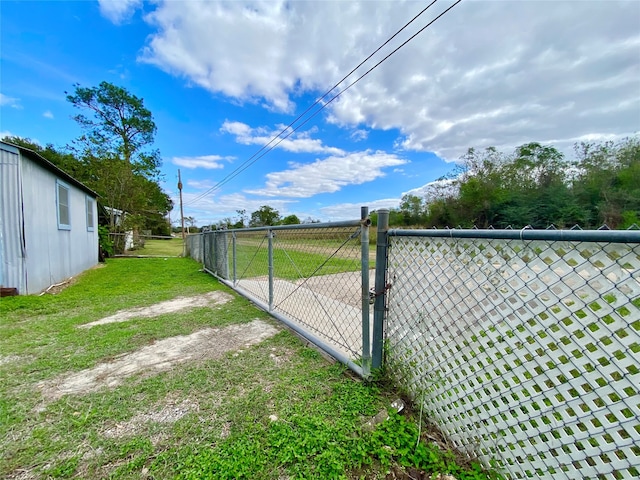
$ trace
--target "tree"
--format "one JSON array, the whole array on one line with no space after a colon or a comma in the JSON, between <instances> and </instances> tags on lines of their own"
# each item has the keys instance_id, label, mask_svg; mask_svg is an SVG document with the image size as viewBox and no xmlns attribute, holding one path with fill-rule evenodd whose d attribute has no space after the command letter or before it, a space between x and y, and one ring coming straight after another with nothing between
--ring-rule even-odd
<instances>
[{"instance_id":1,"label":"tree","mask_svg":"<svg viewBox=\"0 0 640 480\"><path fill-rule=\"evenodd\" d=\"M192 228L196 227L196 219L192 216L188 216L184 217L184 219L185 224L187 224L187 233L191 233L190 228Z\"/></svg>"},{"instance_id":2,"label":"tree","mask_svg":"<svg viewBox=\"0 0 640 480\"><path fill-rule=\"evenodd\" d=\"M292 214L283 218L281 222L279 222L283 225L291 225L300 224L301 222L299 218L294 214Z\"/></svg>"},{"instance_id":3,"label":"tree","mask_svg":"<svg viewBox=\"0 0 640 480\"><path fill-rule=\"evenodd\" d=\"M156 129L152 114L144 105L143 100L130 93L125 89L103 81L98 87L85 88L76 84L74 94L68 94L66 98L75 107L87 113L80 113L74 117L83 130L83 134L68 147L79 159L82 175L79 179L100 194L102 203L106 206L126 213L127 224L117 224L115 215L110 215L110 231L117 232L127 230L150 229L160 234L166 233L168 229L163 219L173 207L170 197L163 192L159 184L160 153L152 148Z\"/></svg>"},{"instance_id":4,"label":"tree","mask_svg":"<svg viewBox=\"0 0 640 480\"><path fill-rule=\"evenodd\" d=\"M277 225L280 221L280 213L272 207L266 205L261 207L256 211L251 214L250 225L251 227L262 226L270 226Z\"/></svg>"},{"instance_id":5,"label":"tree","mask_svg":"<svg viewBox=\"0 0 640 480\"><path fill-rule=\"evenodd\" d=\"M158 182L150 180L145 177L140 175L135 175L135 189L139 196L135 201L140 213L143 217L143 228L147 230L151 230L153 235L166 235L170 234L170 226L166 218L168 213L173 209L173 202L169 195L164 192Z\"/></svg>"},{"instance_id":6,"label":"tree","mask_svg":"<svg viewBox=\"0 0 640 480\"><path fill-rule=\"evenodd\" d=\"M414 226L422 223L425 205L422 197L410 194L406 194L401 198L400 207L400 212L402 216L404 225L409 226L413 225Z\"/></svg>"},{"instance_id":7,"label":"tree","mask_svg":"<svg viewBox=\"0 0 640 480\"><path fill-rule=\"evenodd\" d=\"M494 224L499 206L504 201L502 185L502 167L506 160L504 155L492 146L481 151L470 148L466 154L461 157L462 167L458 182L459 191L457 204L453 214L445 215L457 224L484 228Z\"/></svg>"},{"instance_id":8,"label":"tree","mask_svg":"<svg viewBox=\"0 0 640 480\"><path fill-rule=\"evenodd\" d=\"M44 147L29 138L24 138L16 136L4 136L2 141L23 147L34 151L64 171L80 181L85 181L82 162L75 157L72 153L62 151L56 148L53 144L49 143Z\"/></svg>"},{"instance_id":9,"label":"tree","mask_svg":"<svg viewBox=\"0 0 640 480\"><path fill-rule=\"evenodd\" d=\"M84 153L88 153L98 158L119 158L132 167L132 171L154 179L158 174L161 163L158 150L146 150L153 144L156 131L156 126L150 111L144 107L143 100L130 93L125 89L106 82L101 82L99 86L88 88L75 85L75 95L68 94L66 98L74 107L91 112L91 117L80 113L72 118L84 129L84 135L77 140Z\"/></svg>"},{"instance_id":10,"label":"tree","mask_svg":"<svg viewBox=\"0 0 640 480\"><path fill-rule=\"evenodd\" d=\"M596 228L605 223L612 228L626 228L637 222L640 217L640 138L633 137L619 142L583 143L576 146L577 161L568 163L557 149L533 141L517 147L512 154L505 154L491 147L482 151L471 149L461 158L461 164L455 172L454 179L457 192L451 189L443 196L428 195L426 226L471 226L504 228L508 226L519 229L529 224L535 228L545 228L552 224L560 228L567 228L577 224L585 228Z\"/></svg>"},{"instance_id":11,"label":"tree","mask_svg":"<svg viewBox=\"0 0 640 480\"><path fill-rule=\"evenodd\" d=\"M248 218L246 214L246 209L237 209L236 212L238 214L238 218L235 222L230 224L232 228L243 228L247 226Z\"/></svg>"},{"instance_id":12,"label":"tree","mask_svg":"<svg viewBox=\"0 0 640 480\"><path fill-rule=\"evenodd\" d=\"M612 142L594 143L582 143L576 146L576 154L578 159L575 165L577 174L573 180L573 192L585 210L592 226L597 227L604 223L612 228L632 226L640 216L640 137L631 137L616 143Z\"/></svg>"}]
</instances>

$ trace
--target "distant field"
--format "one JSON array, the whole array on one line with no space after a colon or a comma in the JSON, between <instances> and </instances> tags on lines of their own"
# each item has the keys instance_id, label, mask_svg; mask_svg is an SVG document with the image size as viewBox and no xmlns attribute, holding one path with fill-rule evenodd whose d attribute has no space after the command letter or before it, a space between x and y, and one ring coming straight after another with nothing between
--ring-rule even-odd
<instances>
[{"instance_id":1,"label":"distant field","mask_svg":"<svg viewBox=\"0 0 640 480\"><path fill-rule=\"evenodd\" d=\"M143 248L138 249L125 253L132 255L168 256L181 256L183 253L183 241L181 237L169 239L147 239Z\"/></svg>"},{"instance_id":2,"label":"distant field","mask_svg":"<svg viewBox=\"0 0 640 480\"><path fill-rule=\"evenodd\" d=\"M332 251L319 252L308 252L291 249L276 248L273 255L274 267L274 275L279 278L292 279L306 278L312 276L333 274L360 270L359 257L345 258L339 255L331 256ZM238 278L246 278L264 276L268 275L268 252L266 246L258 248L252 246L238 245L236 250L237 256L236 265Z\"/></svg>"}]
</instances>

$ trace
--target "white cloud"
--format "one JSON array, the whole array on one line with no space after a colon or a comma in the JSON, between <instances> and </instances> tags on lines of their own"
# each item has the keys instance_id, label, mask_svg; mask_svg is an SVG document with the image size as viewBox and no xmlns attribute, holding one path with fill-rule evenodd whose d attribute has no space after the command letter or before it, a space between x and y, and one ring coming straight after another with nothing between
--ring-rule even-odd
<instances>
[{"instance_id":1,"label":"white cloud","mask_svg":"<svg viewBox=\"0 0 640 480\"><path fill-rule=\"evenodd\" d=\"M170 160L175 165L191 169L199 168L210 169L220 169L224 168L223 161L230 161L234 159L234 157L224 157L217 155L203 155L205 156L185 157L174 157Z\"/></svg>"},{"instance_id":2,"label":"white cloud","mask_svg":"<svg viewBox=\"0 0 640 480\"><path fill-rule=\"evenodd\" d=\"M640 3L632 1L581 2L557 1L482 2L462 2L327 108L332 122L353 130L377 129L401 131L398 146L409 150L432 151L447 159L455 159L470 146L509 148L531 140L547 143L552 139L566 143L569 139L587 136L628 135L640 130L640 35L636 24L640 14ZM411 1L289 2L284 0L265 2L175 2L159 0L155 10L144 18L156 31L151 34L140 59L208 90L242 101L266 104L267 108L291 112L300 92L321 93L371 52L423 7ZM376 62L424 25L449 3L441 2L372 59ZM259 132L251 132L249 138L258 143Z\"/></svg>"},{"instance_id":3,"label":"white cloud","mask_svg":"<svg viewBox=\"0 0 640 480\"><path fill-rule=\"evenodd\" d=\"M368 206L370 212L372 212L383 208L388 209L399 207L400 199L389 198L387 199L382 199L374 200L360 204L352 203L342 203L320 208L322 215L331 221L335 221L352 220L360 217L360 208L363 206Z\"/></svg>"},{"instance_id":4,"label":"white cloud","mask_svg":"<svg viewBox=\"0 0 640 480\"><path fill-rule=\"evenodd\" d=\"M0 106L8 106L12 108L18 109L22 109L23 108L20 104L20 99L12 97L10 97L1 93L0 94Z\"/></svg>"},{"instance_id":5,"label":"white cloud","mask_svg":"<svg viewBox=\"0 0 640 480\"><path fill-rule=\"evenodd\" d=\"M200 193L191 193L183 192L183 202L189 205L185 207L185 215L195 217L200 225L205 225L214 223L224 218L232 218L237 217L237 210L245 209L248 215L257 210L262 206L267 204L281 213L279 214L288 214L289 205L295 204L295 201L279 199L269 199L251 198L239 193L218 196L212 195L196 200ZM179 205L179 199L175 197L173 199L175 205Z\"/></svg>"},{"instance_id":6,"label":"white cloud","mask_svg":"<svg viewBox=\"0 0 640 480\"><path fill-rule=\"evenodd\" d=\"M42 114L44 118L53 119L54 117L53 113L51 111L47 110Z\"/></svg>"},{"instance_id":7,"label":"white cloud","mask_svg":"<svg viewBox=\"0 0 640 480\"><path fill-rule=\"evenodd\" d=\"M43 142L36 138L31 138L21 134L12 132L7 130L3 130L5 131L0 131L0 139L7 137L19 137L27 139L31 142L32 142L40 146L44 146Z\"/></svg>"},{"instance_id":8,"label":"white cloud","mask_svg":"<svg viewBox=\"0 0 640 480\"><path fill-rule=\"evenodd\" d=\"M284 171L268 173L265 189L249 190L245 192L268 197L284 197L305 198L322 193L331 193L336 192L349 185L357 185L372 181L385 175L383 168L406 164L406 160L385 152L362 151L349 153L342 156L333 156L307 164L290 163L290 169Z\"/></svg>"},{"instance_id":9,"label":"white cloud","mask_svg":"<svg viewBox=\"0 0 640 480\"><path fill-rule=\"evenodd\" d=\"M355 141L359 141L366 140L368 137L369 132L367 130L361 129L356 129L351 133L350 138Z\"/></svg>"},{"instance_id":10,"label":"white cloud","mask_svg":"<svg viewBox=\"0 0 640 480\"><path fill-rule=\"evenodd\" d=\"M638 2L469 2L456 9L422 42L408 46L405 54L391 60L374 81L359 86L336 105L332 112L336 122L351 126L363 121L385 129L398 128L405 135L400 144L408 150L434 151L444 158L457 159L469 146L484 147L491 145L508 148L533 140L548 142L552 139L562 141L587 135L629 134L640 128L640 96L640 36L637 32L637 21L640 11ZM407 62L410 57L424 58L429 68L419 62Z\"/></svg>"},{"instance_id":11,"label":"white cloud","mask_svg":"<svg viewBox=\"0 0 640 480\"><path fill-rule=\"evenodd\" d=\"M199 190L207 190L213 187L215 184L213 181L209 180L191 180L191 179L186 181L186 184L190 187Z\"/></svg>"},{"instance_id":12,"label":"white cloud","mask_svg":"<svg viewBox=\"0 0 640 480\"><path fill-rule=\"evenodd\" d=\"M141 7L143 3L142 0L98 0L101 14L110 21L116 24L120 24L127 20L129 20L137 8Z\"/></svg>"},{"instance_id":13,"label":"white cloud","mask_svg":"<svg viewBox=\"0 0 640 480\"><path fill-rule=\"evenodd\" d=\"M269 144L269 148L273 147L278 148L295 153L321 153L337 155L341 155L345 152L339 148L324 146L321 140L310 138L311 134L316 132L314 130L310 131L296 132L287 138L281 139L289 133L289 130L271 143L272 139L282 132L286 126L281 125L272 130L267 129L266 127L252 128L248 125L241 122L226 120L220 129L221 132L231 134L235 136L238 143L246 145L254 145L265 146Z\"/></svg>"},{"instance_id":14,"label":"white cloud","mask_svg":"<svg viewBox=\"0 0 640 480\"><path fill-rule=\"evenodd\" d=\"M430 182L420 187L418 187L402 193L402 196L407 195L412 195L425 198L428 203L438 198L450 196L457 194L458 188L457 179L448 179L441 179Z\"/></svg>"}]
</instances>

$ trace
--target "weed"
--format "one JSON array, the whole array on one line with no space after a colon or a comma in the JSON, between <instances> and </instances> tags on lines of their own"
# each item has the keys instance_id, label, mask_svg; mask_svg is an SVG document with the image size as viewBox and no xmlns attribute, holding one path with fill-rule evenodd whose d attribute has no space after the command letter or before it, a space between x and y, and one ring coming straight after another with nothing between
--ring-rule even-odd
<instances>
[{"instance_id":1,"label":"weed","mask_svg":"<svg viewBox=\"0 0 640 480\"><path fill-rule=\"evenodd\" d=\"M48 475L54 478L69 478L73 476L78 466L79 460L77 457L72 457L74 458L63 460L58 462L51 468L46 471Z\"/></svg>"}]
</instances>

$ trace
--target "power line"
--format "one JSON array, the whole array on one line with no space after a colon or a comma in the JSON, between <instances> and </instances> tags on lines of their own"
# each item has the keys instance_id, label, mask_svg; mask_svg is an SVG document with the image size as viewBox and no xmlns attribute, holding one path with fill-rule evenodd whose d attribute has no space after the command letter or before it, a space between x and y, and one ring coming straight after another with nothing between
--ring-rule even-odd
<instances>
[{"instance_id":1,"label":"power line","mask_svg":"<svg viewBox=\"0 0 640 480\"><path fill-rule=\"evenodd\" d=\"M247 169L243 167L247 164L252 165L252 160L268 147L304 116L358 69L418 18L438 1L434 0L417 14L413 18L397 31L363 60L346 75L330 88L321 96L316 99L306 110L299 115L289 124L285 127L266 144L219 182L208 190L202 193L185 204L188 205L195 203L220 187L229 180L236 177L235 172L239 173Z\"/></svg>"},{"instance_id":2,"label":"power line","mask_svg":"<svg viewBox=\"0 0 640 480\"><path fill-rule=\"evenodd\" d=\"M350 84L335 95L301 123L293 129L285 136L281 138L272 146L269 149L258 156L250 162L246 162L210 189L211 193L224 185L244 171L272 150L307 123L342 94L358 82L410 41L436 21L455 6L463 0L458 0L417 32L377 63L366 72Z\"/></svg>"},{"instance_id":3,"label":"power line","mask_svg":"<svg viewBox=\"0 0 640 480\"><path fill-rule=\"evenodd\" d=\"M404 46L429 27L463 0L458 0L438 15L392 51L363 74L324 103L306 119L294 128L293 125L297 122L340 84L352 74L361 66L433 5L438 1L434 0L431 3L409 21L399 30L381 45L324 94L320 97L292 122L255 153L214 186L199 195L195 198L189 201L186 205L190 205L198 201L221 187L236 177L241 173L250 167L307 123L346 91L365 77ZM285 136L281 136L289 129L291 129ZM274 141L276 143L269 147Z\"/></svg>"}]
</instances>

